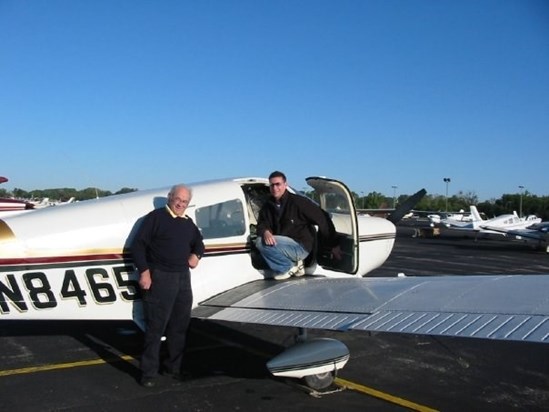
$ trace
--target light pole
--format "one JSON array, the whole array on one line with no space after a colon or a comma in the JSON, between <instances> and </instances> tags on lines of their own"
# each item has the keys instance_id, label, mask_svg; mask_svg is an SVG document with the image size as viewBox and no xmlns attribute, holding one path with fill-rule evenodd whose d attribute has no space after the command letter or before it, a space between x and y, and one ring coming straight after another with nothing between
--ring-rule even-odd
<instances>
[{"instance_id":1,"label":"light pole","mask_svg":"<svg viewBox=\"0 0 549 412\"><path fill-rule=\"evenodd\" d=\"M393 209L397 208L396 207L396 190L398 187L394 185L392 186L391 186L393 190Z\"/></svg>"},{"instance_id":2,"label":"light pole","mask_svg":"<svg viewBox=\"0 0 549 412\"><path fill-rule=\"evenodd\" d=\"M448 212L448 186L451 180L451 179L446 177L442 179L446 184L446 212Z\"/></svg>"},{"instance_id":3,"label":"light pole","mask_svg":"<svg viewBox=\"0 0 549 412\"><path fill-rule=\"evenodd\" d=\"M520 195L519 212L519 217L522 218L522 207L523 201L522 203L523 197L523 192L524 186L520 185L518 187L520 190Z\"/></svg>"}]
</instances>

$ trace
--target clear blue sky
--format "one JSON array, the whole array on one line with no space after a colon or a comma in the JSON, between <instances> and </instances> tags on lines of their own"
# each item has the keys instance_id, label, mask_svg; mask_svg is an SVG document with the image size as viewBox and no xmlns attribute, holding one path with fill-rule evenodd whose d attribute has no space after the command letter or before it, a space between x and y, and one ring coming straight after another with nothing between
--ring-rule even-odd
<instances>
[{"instance_id":1,"label":"clear blue sky","mask_svg":"<svg viewBox=\"0 0 549 412\"><path fill-rule=\"evenodd\" d=\"M430 193L445 195L444 177L450 177L449 194L474 191L481 201L518 191L519 184L536 195L549 195L547 156L549 152L549 2L545 0L272 0L160 1L118 0L0 0L0 174L11 179L2 188L41 189L63 187L82 188L93 187L114 191L124 187L149 188L222 177L267 175L276 168L285 172L291 185L302 190L306 176L321 175L341 179L356 193L376 191L392 197L395 184L397 194L410 194L423 187Z\"/></svg>"}]
</instances>

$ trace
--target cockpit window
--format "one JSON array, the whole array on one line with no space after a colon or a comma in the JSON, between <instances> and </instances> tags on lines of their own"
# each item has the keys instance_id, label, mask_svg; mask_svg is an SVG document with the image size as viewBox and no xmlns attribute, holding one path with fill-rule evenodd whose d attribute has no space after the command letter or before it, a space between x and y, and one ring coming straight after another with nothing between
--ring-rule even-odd
<instances>
[{"instance_id":1,"label":"cockpit window","mask_svg":"<svg viewBox=\"0 0 549 412\"><path fill-rule=\"evenodd\" d=\"M198 208L195 213L196 223L200 230L204 239L221 238L243 235L246 231L246 227L244 215L244 209L241 201L237 199L236 199L204 207Z\"/></svg>"}]
</instances>

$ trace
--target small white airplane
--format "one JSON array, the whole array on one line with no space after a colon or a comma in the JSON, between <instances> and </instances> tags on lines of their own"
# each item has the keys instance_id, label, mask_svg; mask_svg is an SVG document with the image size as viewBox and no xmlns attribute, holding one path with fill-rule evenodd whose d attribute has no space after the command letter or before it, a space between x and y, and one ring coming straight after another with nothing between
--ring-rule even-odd
<instances>
[{"instance_id":1,"label":"small white airplane","mask_svg":"<svg viewBox=\"0 0 549 412\"><path fill-rule=\"evenodd\" d=\"M541 218L539 218L534 215L530 215L524 218L520 218L517 213L500 215L490 219L484 219L483 220L475 205L470 205L471 218L471 222L463 222L446 220L443 224L447 227L452 229L473 231L481 233L498 234L502 234L502 232L495 229L523 229L533 224L541 222Z\"/></svg>"},{"instance_id":2,"label":"small white airplane","mask_svg":"<svg viewBox=\"0 0 549 412\"><path fill-rule=\"evenodd\" d=\"M49 197L45 197L39 200L40 201L33 202L34 206L35 209L39 209L47 207L58 206L64 205L72 203L76 201L76 197L72 197L65 201L50 201Z\"/></svg>"},{"instance_id":3,"label":"small white airplane","mask_svg":"<svg viewBox=\"0 0 549 412\"><path fill-rule=\"evenodd\" d=\"M465 276L364 278L369 272L383 264L394 246L396 227L387 219L357 214L351 192L342 182L313 176L306 181L315 189L320 206L329 213L338 233L344 258L336 261L320 242L307 263L307 276L281 281L267 279L265 266L252 246L257 212L269 194L268 180L261 178L239 178L191 184L194 198L186 211L203 233L206 252L200 264L191 274L194 297L193 316L203 319L293 327L299 331L296 343L268 362L266 367L276 376L302 378L312 388L321 389L331 385L338 370L346 364L350 355L346 346L338 340L325 338L307 339L305 331L311 329L376 331L523 341L549 343L549 275L515 276ZM0 321L23 320L134 320L140 327L144 325L137 274L128 248L143 216L154 208L164 207L169 187L72 203L60 208L53 207L0 219Z\"/></svg>"},{"instance_id":4,"label":"small white airplane","mask_svg":"<svg viewBox=\"0 0 549 412\"><path fill-rule=\"evenodd\" d=\"M427 216L432 226L439 224L447 225L448 224L455 224L453 223L459 224L462 222L468 222L472 221L471 213L465 212L462 208L459 212L440 212L428 214Z\"/></svg>"}]
</instances>

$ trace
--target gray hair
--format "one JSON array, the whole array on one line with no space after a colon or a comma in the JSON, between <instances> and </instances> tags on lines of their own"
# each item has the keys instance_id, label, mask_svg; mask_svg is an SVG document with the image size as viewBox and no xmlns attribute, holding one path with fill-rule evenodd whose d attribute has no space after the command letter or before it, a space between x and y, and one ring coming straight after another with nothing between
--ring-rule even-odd
<instances>
[{"instance_id":1,"label":"gray hair","mask_svg":"<svg viewBox=\"0 0 549 412\"><path fill-rule=\"evenodd\" d=\"M188 200L192 199L193 194L192 189L188 186L184 184L177 184L173 186L172 187L168 194L168 199L170 199L173 195L174 193L180 189L186 189L188 192L190 196L190 199Z\"/></svg>"}]
</instances>

